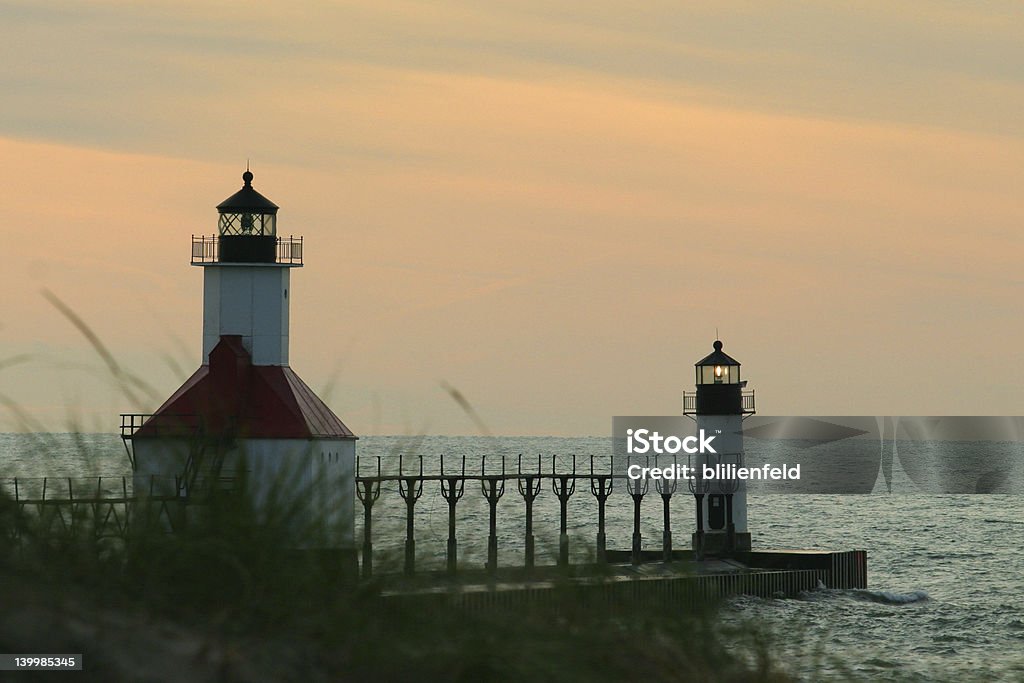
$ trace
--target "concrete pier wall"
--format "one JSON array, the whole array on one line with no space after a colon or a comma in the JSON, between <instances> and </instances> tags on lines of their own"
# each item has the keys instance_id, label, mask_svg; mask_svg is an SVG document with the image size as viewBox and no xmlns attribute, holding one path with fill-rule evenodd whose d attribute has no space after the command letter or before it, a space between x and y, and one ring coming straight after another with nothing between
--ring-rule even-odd
<instances>
[{"instance_id":1,"label":"concrete pier wall","mask_svg":"<svg viewBox=\"0 0 1024 683\"><path fill-rule=\"evenodd\" d=\"M764 553L766 562L788 563L791 568L771 568L751 567L737 561L717 561L712 563L682 562L664 565L660 574L646 575L624 566L613 575L533 580L476 582L466 575L456 584L439 579L433 586L428 581L415 587L384 589L379 595L384 607L427 609L464 609L472 611L501 607L533 609L601 609L651 607L698 608L730 595L749 595L765 598L795 597L802 592L821 588L838 589L866 588L866 552L861 550L842 552L806 551L776 551Z\"/></svg>"}]
</instances>

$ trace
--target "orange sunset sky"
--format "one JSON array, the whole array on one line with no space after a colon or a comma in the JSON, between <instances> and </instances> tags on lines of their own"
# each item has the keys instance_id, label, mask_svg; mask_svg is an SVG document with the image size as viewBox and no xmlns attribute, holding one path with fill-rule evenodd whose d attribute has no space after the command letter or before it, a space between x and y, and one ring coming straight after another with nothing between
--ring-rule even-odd
<instances>
[{"instance_id":1,"label":"orange sunset sky","mask_svg":"<svg viewBox=\"0 0 1024 683\"><path fill-rule=\"evenodd\" d=\"M202 271L189 265L190 235L215 232L216 204L237 190L248 158L258 190L280 205L278 232L305 236L305 267L293 273L291 363L357 434L476 433L477 428L441 385L458 387L493 434L607 434L616 414L673 414L718 329L728 352L740 360L764 414L1020 414L1024 409L1022 274L1024 199L1024 11L1018 2L959 3L581 2L150 2L0 1L0 183L4 266L0 270L0 430L114 431L120 413L152 410L200 363ZM121 366L153 388L130 401L87 341L43 294L48 289L89 324Z\"/></svg>"}]
</instances>

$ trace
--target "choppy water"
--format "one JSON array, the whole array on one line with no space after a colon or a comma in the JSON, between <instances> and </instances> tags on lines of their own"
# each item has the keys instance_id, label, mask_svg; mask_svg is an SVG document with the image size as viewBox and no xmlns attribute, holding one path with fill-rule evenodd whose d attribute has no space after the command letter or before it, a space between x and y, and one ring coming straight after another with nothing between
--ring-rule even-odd
<instances>
[{"instance_id":1,"label":"choppy water","mask_svg":"<svg viewBox=\"0 0 1024 683\"><path fill-rule=\"evenodd\" d=\"M822 590L785 600L734 599L728 614L729 620L755 619L770 626L777 659L808 681L839 677L866 680L1024 680L1024 495L926 495L906 490L898 495L756 495L748 499L750 525L755 548L867 549L869 558L869 591ZM608 442L601 438L522 437L518 438L428 437L418 440L394 437L366 437L358 443L366 474L375 455L385 457L385 469L397 468L397 453L424 454L426 471L436 471L441 453L449 466L467 456L467 469L479 470L481 455L489 455L489 469L505 454L510 469L519 453L535 466L537 454L544 454L544 471L549 470L551 454L559 454L559 468L571 466L567 454L605 454ZM131 474L121 439L112 435L0 435L0 477L71 477L85 485L85 478ZM447 508L435 484L428 483L416 510L418 567L442 567L447 533ZM486 547L487 507L479 490L468 484L458 511L460 564L482 566ZM404 532L404 505L395 488L386 486L374 510L377 565L397 564ZM522 561L523 504L518 492L510 486L498 506L499 563L512 565ZM569 505L569 529L576 558L592 556L597 504L582 483ZM557 546L557 499L545 488L534 506L539 562L554 562ZM608 547L628 549L631 531L631 501L620 488L608 502ZM655 550L661 546L661 502L653 495L644 501L644 545ZM677 547L687 545L693 500L684 495L672 509ZM576 463L580 472L589 472L589 460L581 456Z\"/></svg>"}]
</instances>

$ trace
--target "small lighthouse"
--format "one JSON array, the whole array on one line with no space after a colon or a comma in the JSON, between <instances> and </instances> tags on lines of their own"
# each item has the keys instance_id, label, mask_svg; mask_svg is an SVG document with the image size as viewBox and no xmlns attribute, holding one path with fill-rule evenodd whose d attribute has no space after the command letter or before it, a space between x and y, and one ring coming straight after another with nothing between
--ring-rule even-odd
<instances>
[{"instance_id":1,"label":"small lighthouse","mask_svg":"<svg viewBox=\"0 0 1024 683\"><path fill-rule=\"evenodd\" d=\"M751 550L751 537L747 527L746 485L741 479L702 478L704 465L712 470L727 471L729 466L742 467L744 450L742 420L754 412L754 393L745 391L747 382L740 378L740 363L725 353L721 340L713 343L713 352L695 363L696 393L684 392L683 413L695 417L698 430L715 437L716 453L703 453L698 456L695 473L696 479L690 482L696 501L696 530L693 535L693 547L700 557L704 552L719 554Z\"/></svg>"},{"instance_id":2,"label":"small lighthouse","mask_svg":"<svg viewBox=\"0 0 1024 683\"><path fill-rule=\"evenodd\" d=\"M218 235L192 237L192 264L204 270L202 365L152 416L136 416L129 434L136 495L191 497L216 489L232 489L242 482L258 506L272 500L297 510L296 528L303 528L295 547L353 550L355 435L289 366L290 271L302 266L303 238L277 235L278 206L254 189L252 172L245 170L242 188L218 205Z\"/></svg>"}]
</instances>

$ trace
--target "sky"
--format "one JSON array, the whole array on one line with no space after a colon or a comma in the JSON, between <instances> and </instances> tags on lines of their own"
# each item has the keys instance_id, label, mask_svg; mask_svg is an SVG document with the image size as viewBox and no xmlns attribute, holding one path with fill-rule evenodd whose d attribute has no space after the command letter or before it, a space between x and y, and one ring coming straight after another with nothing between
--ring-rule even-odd
<instances>
[{"instance_id":1,"label":"sky","mask_svg":"<svg viewBox=\"0 0 1024 683\"><path fill-rule=\"evenodd\" d=\"M683 389L693 390L693 365L719 336L757 394L758 413L775 415L1012 415L1024 412L1022 221L1024 217L1024 7L1015 2L564 2L236 2L0 1L0 193L6 262L0 272L0 430L114 431L120 413L153 411L201 362L202 273L189 265L190 235L216 231L216 205L237 190L248 159L257 189L279 205L278 231L305 237L305 267L292 273L291 365L357 434L607 435L614 415L675 415ZM110 353L106 361L61 309L73 311ZM479 417L451 398L455 388Z\"/></svg>"}]
</instances>

